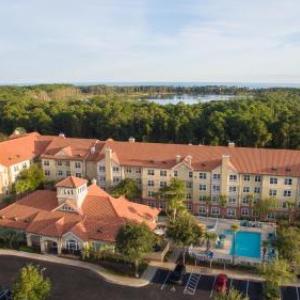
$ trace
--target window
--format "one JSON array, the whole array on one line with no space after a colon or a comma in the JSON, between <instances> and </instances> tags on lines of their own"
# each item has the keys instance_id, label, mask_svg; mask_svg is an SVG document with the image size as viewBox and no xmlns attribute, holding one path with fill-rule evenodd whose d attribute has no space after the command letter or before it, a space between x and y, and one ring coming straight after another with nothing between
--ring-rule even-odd
<instances>
[{"instance_id":1,"label":"window","mask_svg":"<svg viewBox=\"0 0 300 300\"><path fill-rule=\"evenodd\" d=\"M149 175L153 176L155 173L154 169L148 169L148 175Z\"/></svg>"},{"instance_id":2,"label":"window","mask_svg":"<svg viewBox=\"0 0 300 300\"><path fill-rule=\"evenodd\" d=\"M76 177L81 178L81 173L76 173L75 175Z\"/></svg>"},{"instance_id":3,"label":"window","mask_svg":"<svg viewBox=\"0 0 300 300\"><path fill-rule=\"evenodd\" d=\"M236 209L232 208L227 208L227 216L232 217L234 217L236 214Z\"/></svg>"},{"instance_id":4,"label":"window","mask_svg":"<svg viewBox=\"0 0 300 300\"><path fill-rule=\"evenodd\" d=\"M271 189L269 191L269 196L276 196L277 194L277 190Z\"/></svg>"},{"instance_id":5,"label":"window","mask_svg":"<svg viewBox=\"0 0 300 300\"><path fill-rule=\"evenodd\" d=\"M153 187L154 185L154 181L152 180L148 180L148 186L149 186Z\"/></svg>"},{"instance_id":6,"label":"window","mask_svg":"<svg viewBox=\"0 0 300 300\"><path fill-rule=\"evenodd\" d=\"M243 176L244 180L245 181L250 181L250 175L245 175Z\"/></svg>"},{"instance_id":7,"label":"window","mask_svg":"<svg viewBox=\"0 0 300 300\"><path fill-rule=\"evenodd\" d=\"M75 168L79 169L80 167L81 169L81 163L79 162L75 162Z\"/></svg>"},{"instance_id":8,"label":"window","mask_svg":"<svg viewBox=\"0 0 300 300\"><path fill-rule=\"evenodd\" d=\"M201 202L206 201L207 197L204 195L200 195L199 197L199 201L203 201Z\"/></svg>"},{"instance_id":9,"label":"window","mask_svg":"<svg viewBox=\"0 0 300 300\"><path fill-rule=\"evenodd\" d=\"M45 170L45 176L50 176L50 170Z\"/></svg>"},{"instance_id":10,"label":"window","mask_svg":"<svg viewBox=\"0 0 300 300\"><path fill-rule=\"evenodd\" d=\"M148 191L148 195L149 197L153 197L154 196L154 192L152 191Z\"/></svg>"},{"instance_id":11,"label":"window","mask_svg":"<svg viewBox=\"0 0 300 300\"><path fill-rule=\"evenodd\" d=\"M199 185L199 190L202 191L206 191L206 185L202 184Z\"/></svg>"},{"instance_id":12,"label":"window","mask_svg":"<svg viewBox=\"0 0 300 300\"><path fill-rule=\"evenodd\" d=\"M207 213L206 211L206 207L202 206L200 206L199 209L199 214L203 215Z\"/></svg>"},{"instance_id":13,"label":"window","mask_svg":"<svg viewBox=\"0 0 300 300\"><path fill-rule=\"evenodd\" d=\"M217 207L212 207L211 210L211 214L214 215L219 215L220 213L220 209Z\"/></svg>"},{"instance_id":14,"label":"window","mask_svg":"<svg viewBox=\"0 0 300 300\"><path fill-rule=\"evenodd\" d=\"M15 172L19 171L19 167L18 166L14 166L14 170Z\"/></svg>"},{"instance_id":15,"label":"window","mask_svg":"<svg viewBox=\"0 0 300 300\"><path fill-rule=\"evenodd\" d=\"M165 181L160 181L160 187L166 187L167 186L167 182Z\"/></svg>"},{"instance_id":16,"label":"window","mask_svg":"<svg viewBox=\"0 0 300 300\"><path fill-rule=\"evenodd\" d=\"M113 167L113 172L119 172L119 167Z\"/></svg>"},{"instance_id":17,"label":"window","mask_svg":"<svg viewBox=\"0 0 300 300\"><path fill-rule=\"evenodd\" d=\"M22 167L24 168L22 169L26 169L27 165L25 162Z\"/></svg>"},{"instance_id":18,"label":"window","mask_svg":"<svg viewBox=\"0 0 300 300\"><path fill-rule=\"evenodd\" d=\"M46 160L43 162L44 166L49 166L49 162L50 161Z\"/></svg>"},{"instance_id":19,"label":"window","mask_svg":"<svg viewBox=\"0 0 300 300\"><path fill-rule=\"evenodd\" d=\"M193 178L193 172L189 172L189 178Z\"/></svg>"},{"instance_id":20,"label":"window","mask_svg":"<svg viewBox=\"0 0 300 300\"><path fill-rule=\"evenodd\" d=\"M286 197L291 197L291 190L284 190L283 196Z\"/></svg>"},{"instance_id":21,"label":"window","mask_svg":"<svg viewBox=\"0 0 300 300\"><path fill-rule=\"evenodd\" d=\"M99 166L99 171L101 172L105 172L105 166Z\"/></svg>"},{"instance_id":22,"label":"window","mask_svg":"<svg viewBox=\"0 0 300 300\"><path fill-rule=\"evenodd\" d=\"M126 172L128 173L132 173L132 169L130 168L126 168Z\"/></svg>"},{"instance_id":23,"label":"window","mask_svg":"<svg viewBox=\"0 0 300 300\"><path fill-rule=\"evenodd\" d=\"M113 177L113 183L119 183L120 181L120 177Z\"/></svg>"},{"instance_id":24,"label":"window","mask_svg":"<svg viewBox=\"0 0 300 300\"><path fill-rule=\"evenodd\" d=\"M75 240L68 240L66 244L66 248L70 251L75 251L79 250L79 246L77 241Z\"/></svg>"},{"instance_id":25,"label":"window","mask_svg":"<svg viewBox=\"0 0 300 300\"><path fill-rule=\"evenodd\" d=\"M249 198L247 197L243 197L242 202L244 204L249 204Z\"/></svg>"},{"instance_id":26,"label":"window","mask_svg":"<svg viewBox=\"0 0 300 300\"><path fill-rule=\"evenodd\" d=\"M261 189L260 191L260 187L255 187L254 189L254 193L260 193Z\"/></svg>"},{"instance_id":27,"label":"window","mask_svg":"<svg viewBox=\"0 0 300 300\"><path fill-rule=\"evenodd\" d=\"M187 209L191 211L192 211L192 203L188 202L186 204Z\"/></svg>"},{"instance_id":28,"label":"window","mask_svg":"<svg viewBox=\"0 0 300 300\"><path fill-rule=\"evenodd\" d=\"M100 176L100 177L99 181L103 183L105 182L105 177L104 176Z\"/></svg>"},{"instance_id":29,"label":"window","mask_svg":"<svg viewBox=\"0 0 300 300\"><path fill-rule=\"evenodd\" d=\"M237 175L230 175L229 178L230 181L236 181L237 179Z\"/></svg>"},{"instance_id":30,"label":"window","mask_svg":"<svg viewBox=\"0 0 300 300\"><path fill-rule=\"evenodd\" d=\"M232 197L229 197L228 200L229 203L234 204L236 203L236 198Z\"/></svg>"},{"instance_id":31,"label":"window","mask_svg":"<svg viewBox=\"0 0 300 300\"><path fill-rule=\"evenodd\" d=\"M249 209L247 208L241 208L241 215L244 216L248 216L249 214Z\"/></svg>"},{"instance_id":32,"label":"window","mask_svg":"<svg viewBox=\"0 0 300 300\"><path fill-rule=\"evenodd\" d=\"M286 185L292 185L292 178L285 178L284 183Z\"/></svg>"},{"instance_id":33,"label":"window","mask_svg":"<svg viewBox=\"0 0 300 300\"><path fill-rule=\"evenodd\" d=\"M165 170L160 170L160 176L164 177L167 176L167 171Z\"/></svg>"},{"instance_id":34,"label":"window","mask_svg":"<svg viewBox=\"0 0 300 300\"><path fill-rule=\"evenodd\" d=\"M235 186L229 186L229 192L236 192L237 191L237 187Z\"/></svg>"},{"instance_id":35,"label":"window","mask_svg":"<svg viewBox=\"0 0 300 300\"><path fill-rule=\"evenodd\" d=\"M255 177L255 182L261 182L261 176L257 175Z\"/></svg>"},{"instance_id":36,"label":"window","mask_svg":"<svg viewBox=\"0 0 300 300\"><path fill-rule=\"evenodd\" d=\"M219 191L220 191L220 186L216 185L213 185L213 190L214 192Z\"/></svg>"},{"instance_id":37,"label":"window","mask_svg":"<svg viewBox=\"0 0 300 300\"><path fill-rule=\"evenodd\" d=\"M276 177L270 177L270 184L277 184L278 181Z\"/></svg>"},{"instance_id":38,"label":"window","mask_svg":"<svg viewBox=\"0 0 300 300\"><path fill-rule=\"evenodd\" d=\"M192 195L189 193L186 194L186 199L189 200L193 199L192 198Z\"/></svg>"},{"instance_id":39,"label":"window","mask_svg":"<svg viewBox=\"0 0 300 300\"><path fill-rule=\"evenodd\" d=\"M174 176L177 177L178 175L178 171L176 169L174 172Z\"/></svg>"},{"instance_id":40,"label":"window","mask_svg":"<svg viewBox=\"0 0 300 300\"><path fill-rule=\"evenodd\" d=\"M193 187L193 183L191 181L187 181L186 184L186 188L192 188Z\"/></svg>"},{"instance_id":41,"label":"window","mask_svg":"<svg viewBox=\"0 0 300 300\"><path fill-rule=\"evenodd\" d=\"M59 170L57 174L59 175L57 176L63 176L63 171L61 170Z\"/></svg>"},{"instance_id":42,"label":"window","mask_svg":"<svg viewBox=\"0 0 300 300\"><path fill-rule=\"evenodd\" d=\"M245 193L249 193L250 191L250 187L243 187L243 192Z\"/></svg>"},{"instance_id":43,"label":"window","mask_svg":"<svg viewBox=\"0 0 300 300\"><path fill-rule=\"evenodd\" d=\"M206 179L207 178L207 174L205 173L201 173L203 172L199 173L199 179Z\"/></svg>"},{"instance_id":44,"label":"window","mask_svg":"<svg viewBox=\"0 0 300 300\"><path fill-rule=\"evenodd\" d=\"M136 171L137 174L140 174L141 172L141 168L137 168Z\"/></svg>"},{"instance_id":45,"label":"window","mask_svg":"<svg viewBox=\"0 0 300 300\"><path fill-rule=\"evenodd\" d=\"M220 174L213 174L213 179L216 180L220 180Z\"/></svg>"},{"instance_id":46,"label":"window","mask_svg":"<svg viewBox=\"0 0 300 300\"><path fill-rule=\"evenodd\" d=\"M71 171L67 171L66 174L67 176L71 176Z\"/></svg>"},{"instance_id":47,"label":"window","mask_svg":"<svg viewBox=\"0 0 300 300\"><path fill-rule=\"evenodd\" d=\"M62 161L59 160L58 162L57 160L57 164L58 166L62 166Z\"/></svg>"}]
</instances>

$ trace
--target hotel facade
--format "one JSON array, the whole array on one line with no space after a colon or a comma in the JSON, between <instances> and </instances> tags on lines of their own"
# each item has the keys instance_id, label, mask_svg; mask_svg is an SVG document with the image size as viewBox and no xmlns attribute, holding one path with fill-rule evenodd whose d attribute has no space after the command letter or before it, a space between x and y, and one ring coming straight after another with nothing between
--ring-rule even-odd
<instances>
[{"instance_id":1,"label":"hotel facade","mask_svg":"<svg viewBox=\"0 0 300 300\"><path fill-rule=\"evenodd\" d=\"M90 180L95 179L101 188L106 189L119 183L126 178L130 178L136 181L142 192L142 203L164 209L165 203L157 200L154 196L159 189L169 184L171 178L177 178L185 182L186 188L186 204L189 210L196 215L224 216L231 218L248 217L252 215L253 206L259 199L276 198L278 205L277 212L285 214L288 210L288 203L294 203L297 208L300 203L300 150L250 148L236 147L232 142L225 146L218 146L146 143L137 142L132 137L126 142L115 141L111 139L105 140L68 138L63 135L55 136L43 136L36 133L29 133L0 143L0 188L3 196L9 193L10 189L20 170L29 166L35 160L39 161L48 180L58 181L69 176L85 178ZM226 198L226 205L220 205L220 198Z\"/></svg>"}]
</instances>

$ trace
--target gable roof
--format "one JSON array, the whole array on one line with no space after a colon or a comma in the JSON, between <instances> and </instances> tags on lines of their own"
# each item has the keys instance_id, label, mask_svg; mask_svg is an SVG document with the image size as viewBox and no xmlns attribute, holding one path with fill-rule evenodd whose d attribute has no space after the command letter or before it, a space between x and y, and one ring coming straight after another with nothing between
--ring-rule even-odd
<instances>
[{"instance_id":1,"label":"gable roof","mask_svg":"<svg viewBox=\"0 0 300 300\"><path fill-rule=\"evenodd\" d=\"M64 179L58 182L55 186L58 187L73 188L77 188L87 183L87 180L85 179L73 176L69 176Z\"/></svg>"}]
</instances>

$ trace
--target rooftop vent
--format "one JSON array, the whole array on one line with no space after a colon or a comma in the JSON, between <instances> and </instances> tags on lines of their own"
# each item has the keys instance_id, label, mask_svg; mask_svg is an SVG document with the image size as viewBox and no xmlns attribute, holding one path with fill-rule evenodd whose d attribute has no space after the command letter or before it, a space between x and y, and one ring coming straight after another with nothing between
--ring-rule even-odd
<instances>
[{"instance_id":1,"label":"rooftop vent","mask_svg":"<svg viewBox=\"0 0 300 300\"><path fill-rule=\"evenodd\" d=\"M65 134L61 132L60 134L59 132L59 137L64 138L65 138Z\"/></svg>"},{"instance_id":2,"label":"rooftop vent","mask_svg":"<svg viewBox=\"0 0 300 300\"><path fill-rule=\"evenodd\" d=\"M92 146L90 150L91 154L94 154L96 150L95 146Z\"/></svg>"},{"instance_id":3,"label":"rooftop vent","mask_svg":"<svg viewBox=\"0 0 300 300\"><path fill-rule=\"evenodd\" d=\"M235 147L235 143L233 142L228 142L228 147L232 148Z\"/></svg>"},{"instance_id":4,"label":"rooftop vent","mask_svg":"<svg viewBox=\"0 0 300 300\"><path fill-rule=\"evenodd\" d=\"M128 141L131 143L134 143L135 142L135 138L133 137L129 137Z\"/></svg>"}]
</instances>

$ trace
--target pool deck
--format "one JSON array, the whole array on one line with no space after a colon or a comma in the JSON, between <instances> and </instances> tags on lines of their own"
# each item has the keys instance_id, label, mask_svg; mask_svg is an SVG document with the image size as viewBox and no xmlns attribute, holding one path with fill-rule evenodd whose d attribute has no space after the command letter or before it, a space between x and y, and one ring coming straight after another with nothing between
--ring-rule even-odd
<instances>
[{"instance_id":1,"label":"pool deck","mask_svg":"<svg viewBox=\"0 0 300 300\"><path fill-rule=\"evenodd\" d=\"M235 263L254 264L258 264L262 262L263 252L262 242L268 239L269 234L276 232L276 225L273 223L255 222L260 225L260 227L256 227L240 226L240 224L241 220L211 218L199 217L198 220L209 228L208 231L214 232L218 235L222 234L226 230L230 230L233 224L239 224L239 229L241 231L261 233L261 254L260 258L256 258L243 256L235 256ZM232 244L232 236L226 235L224 242L224 246L222 249L214 247L216 245L212 245L211 249L214 254L213 260L222 261L227 262L232 261L232 256L230 252ZM195 247L192 251L195 255L201 259L201 253L206 252L206 243L201 247Z\"/></svg>"}]
</instances>

